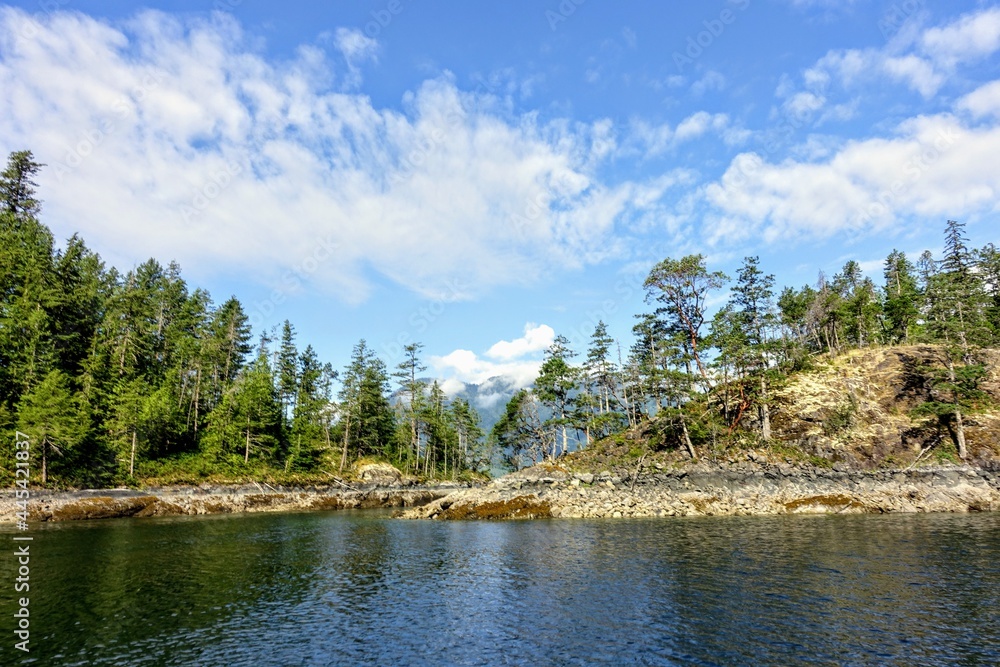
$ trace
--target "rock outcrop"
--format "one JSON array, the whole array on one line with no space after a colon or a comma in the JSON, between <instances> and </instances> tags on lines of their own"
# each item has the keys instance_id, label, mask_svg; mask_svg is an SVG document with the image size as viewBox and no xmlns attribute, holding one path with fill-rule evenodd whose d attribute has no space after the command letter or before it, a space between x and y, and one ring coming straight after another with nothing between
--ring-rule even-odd
<instances>
[{"instance_id":1,"label":"rock outcrop","mask_svg":"<svg viewBox=\"0 0 1000 667\"><path fill-rule=\"evenodd\" d=\"M967 466L939 466L908 470L855 471L753 463L736 466L699 464L675 471L652 470L644 474L620 476L612 473L572 473L541 466L504 477L477 489L463 489L425 505L399 513L404 518L463 519L507 519L553 517L633 517L711 515L762 515L806 513L970 512L1000 510L1000 479L995 471Z\"/></svg>"},{"instance_id":2,"label":"rock outcrop","mask_svg":"<svg viewBox=\"0 0 1000 667\"><path fill-rule=\"evenodd\" d=\"M204 486L200 487L178 487L141 491L122 489L68 492L33 491L28 503L29 521L34 522L157 516L260 512L414 507L442 497L460 488L455 483L430 486L368 483L352 486L289 488L260 485L237 487ZM0 523L13 523L18 509L13 491L0 492Z\"/></svg>"}]
</instances>

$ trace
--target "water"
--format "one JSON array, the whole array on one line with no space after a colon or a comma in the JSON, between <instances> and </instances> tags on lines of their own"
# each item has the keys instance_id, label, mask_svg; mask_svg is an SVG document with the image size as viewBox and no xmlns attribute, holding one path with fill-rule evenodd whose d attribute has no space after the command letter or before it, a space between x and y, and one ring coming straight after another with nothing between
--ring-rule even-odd
<instances>
[{"instance_id":1,"label":"water","mask_svg":"<svg viewBox=\"0 0 1000 667\"><path fill-rule=\"evenodd\" d=\"M34 529L31 568L32 652L25 658L11 649L12 583L0 589L3 635L1 665L699 665L999 665L1000 654L1000 515L777 517L467 523L403 522L377 512L289 514L107 521L52 525ZM12 558L0 557L2 581L14 582ZM11 545L9 530L0 539Z\"/></svg>"}]
</instances>

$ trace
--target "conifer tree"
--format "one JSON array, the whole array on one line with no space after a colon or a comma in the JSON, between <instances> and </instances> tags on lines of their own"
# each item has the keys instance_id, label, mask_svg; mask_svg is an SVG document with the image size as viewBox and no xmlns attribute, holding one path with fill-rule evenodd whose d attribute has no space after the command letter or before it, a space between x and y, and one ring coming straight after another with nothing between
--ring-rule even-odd
<instances>
[{"instance_id":1,"label":"conifer tree","mask_svg":"<svg viewBox=\"0 0 1000 667\"><path fill-rule=\"evenodd\" d=\"M884 269L884 307L886 335L891 343L910 343L911 331L915 326L919 315L920 295L914 265L909 261L904 253L894 249L885 260Z\"/></svg>"},{"instance_id":2,"label":"conifer tree","mask_svg":"<svg viewBox=\"0 0 1000 667\"><path fill-rule=\"evenodd\" d=\"M61 370L51 370L42 381L21 399L18 409L18 430L30 436L30 442L37 449L41 463L41 483L44 487L48 482L49 463L53 454L61 456L68 453L82 441L89 429L87 415L81 408L79 397L73 395L67 376Z\"/></svg>"},{"instance_id":3,"label":"conifer tree","mask_svg":"<svg viewBox=\"0 0 1000 667\"><path fill-rule=\"evenodd\" d=\"M535 382L535 393L541 402L551 413L545 424L561 434L561 453L565 454L568 450L568 428L574 422L571 418L574 408L574 399L573 392L577 388L578 370L568 362L575 354L569 347L569 340L564 336L558 335L547 350L538 377ZM554 446L551 456L555 458L558 454Z\"/></svg>"},{"instance_id":4,"label":"conifer tree","mask_svg":"<svg viewBox=\"0 0 1000 667\"><path fill-rule=\"evenodd\" d=\"M658 301L663 307L659 312L666 320L668 329L684 331L686 338L685 344L703 380L707 380L706 368L701 356L702 330L707 318L706 301L712 292L722 288L730 279L722 272L708 272L703 255L688 255L679 260L668 258L657 264L651 271L644 283L647 301Z\"/></svg>"},{"instance_id":5,"label":"conifer tree","mask_svg":"<svg viewBox=\"0 0 1000 667\"><path fill-rule=\"evenodd\" d=\"M420 380L418 376L428 368L420 361L419 354L423 347L421 343L407 344L403 349L405 358L398 365L393 375L397 380L401 391L405 397L403 408L405 418L409 426L409 445L406 449L405 462L407 473L414 462L419 462L420 449L418 417L422 409L421 405L426 383Z\"/></svg>"},{"instance_id":6,"label":"conifer tree","mask_svg":"<svg viewBox=\"0 0 1000 667\"><path fill-rule=\"evenodd\" d=\"M959 456L964 460L967 456L964 416L968 401L978 395L978 384L984 374L984 369L977 357L977 351L991 339L986 317L986 294L983 288L981 273L975 265L975 257L968 247L963 223L950 220L946 222L944 255L938 271L927 277L927 289L929 312L929 328L932 335L944 345L947 376L938 386L952 395L950 403L930 402L922 406L923 410L936 413L940 418L949 418Z\"/></svg>"}]
</instances>

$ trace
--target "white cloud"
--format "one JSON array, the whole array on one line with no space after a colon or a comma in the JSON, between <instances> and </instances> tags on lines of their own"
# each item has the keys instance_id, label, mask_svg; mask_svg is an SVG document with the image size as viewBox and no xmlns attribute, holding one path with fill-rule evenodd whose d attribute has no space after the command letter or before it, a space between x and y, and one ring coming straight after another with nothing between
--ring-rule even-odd
<instances>
[{"instance_id":1,"label":"white cloud","mask_svg":"<svg viewBox=\"0 0 1000 667\"><path fill-rule=\"evenodd\" d=\"M630 124L628 133L623 142L623 152L628 153L638 153L647 158L657 157L675 148L682 143L700 138L711 131L718 135L726 143L731 145L743 142L749 134L745 129L731 126L729 115L722 113L713 114L705 111L698 111L684 118L674 127L667 123L653 125L641 119L633 119Z\"/></svg>"},{"instance_id":2,"label":"white cloud","mask_svg":"<svg viewBox=\"0 0 1000 667\"><path fill-rule=\"evenodd\" d=\"M555 337L555 331L548 325L537 325L533 323L529 323L525 325L523 336L511 341L502 340L494 344L487 352L487 356L504 361L521 357L527 354L545 350L551 345Z\"/></svg>"},{"instance_id":3,"label":"white cloud","mask_svg":"<svg viewBox=\"0 0 1000 667\"><path fill-rule=\"evenodd\" d=\"M786 112L797 118L805 117L822 108L825 103L825 98L809 92L800 92L793 95L785 102L783 106Z\"/></svg>"},{"instance_id":4,"label":"white cloud","mask_svg":"<svg viewBox=\"0 0 1000 667\"><path fill-rule=\"evenodd\" d=\"M334 38L337 46L348 60L354 62L361 62L375 58L378 47L376 40L368 37L359 30L340 27L336 30Z\"/></svg>"},{"instance_id":5,"label":"white cloud","mask_svg":"<svg viewBox=\"0 0 1000 667\"><path fill-rule=\"evenodd\" d=\"M716 242L731 242L760 237L769 242L787 242L802 237L825 238L846 230L855 233L892 232L911 219L961 218L995 212L1000 188L1000 173L994 168L995 156L1000 149L1000 127L968 128L950 113L912 118L897 127L893 137L851 141L825 157L811 161L789 159L774 165L749 152L736 157L720 180L704 188L704 195L710 206L710 238Z\"/></svg>"},{"instance_id":6,"label":"white cloud","mask_svg":"<svg viewBox=\"0 0 1000 667\"><path fill-rule=\"evenodd\" d=\"M34 19L21 10L2 8L0 20L0 145L29 149L47 166L39 177L46 221L60 236L79 231L113 263L126 266L151 255L176 259L195 277L213 273L242 273L272 285L292 273L351 302L366 298L371 270L426 296L468 297L498 285L530 282L546 272L601 262L623 249L611 239L617 226L638 211L630 196L640 184L603 185L594 174L616 152L615 134L610 123L541 122L535 114L513 115L492 95L460 91L448 74L426 81L403 97L402 111L374 107L369 97L350 90L357 81L356 64L374 58L376 43L353 30L336 31L334 41L347 63L314 46L302 47L288 62L269 63L232 17L217 12L209 19L176 19L151 10L115 25L79 14L56 12ZM450 287L457 283L468 287L461 295Z\"/></svg>"},{"instance_id":7,"label":"white cloud","mask_svg":"<svg viewBox=\"0 0 1000 667\"><path fill-rule=\"evenodd\" d=\"M957 107L962 110L968 111L975 117L989 116L1000 117L1000 79L984 85L961 98L958 102Z\"/></svg>"},{"instance_id":8,"label":"white cloud","mask_svg":"<svg viewBox=\"0 0 1000 667\"><path fill-rule=\"evenodd\" d=\"M709 70L698 80L691 85L691 91L696 96L701 96L710 91L721 91L725 89L726 85L726 79L724 75L717 71L713 70Z\"/></svg>"},{"instance_id":9,"label":"white cloud","mask_svg":"<svg viewBox=\"0 0 1000 667\"><path fill-rule=\"evenodd\" d=\"M935 70L934 65L926 59L910 54L902 57L894 57L886 58L882 64L883 69L890 77L905 82L913 89L920 93L925 99L931 97L939 90L945 79L943 75Z\"/></svg>"},{"instance_id":10,"label":"white cloud","mask_svg":"<svg viewBox=\"0 0 1000 667\"><path fill-rule=\"evenodd\" d=\"M550 325L527 323L524 328L524 335L511 341L501 340L494 344L481 356L469 350L459 349L446 355L430 357L430 363L436 373L450 378L451 382L482 384L491 378L502 377L509 381L517 388L529 387L537 376L541 362L539 358L541 353L551 345L556 334Z\"/></svg>"},{"instance_id":11,"label":"white cloud","mask_svg":"<svg viewBox=\"0 0 1000 667\"><path fill-rule=\"evenodd\" d=\"M449 396L454 396L466 389L466 384L456 378L448 378L439 383L440 388Z\"/></svg>"},{"instance_id":12,"label":"white cloud","mask_svg":"<svg viewBox=\"0 0 1000 667\"><path fill-rule=\"evenodd\" d=\"M674 140L679 143L699 137L711 129L720 132L726 128L729 120L727 115L721 113L713 114L703 111L699 111L686 118L679 123L675 131Z\"/></svg>"},{"instance_id":13,"label":"white cloud","mask_svg":"<svg viewBox=\"0 0 1000 667\"><path fill-rule=\"evenodd\" d=\"M975 61L990 55L1000 48L1000 8L995 7L981 11L967 14L946 26L928 29L923 35L921 41L922 49L936 61L947 67L952 67L958 63Z\"/></svg>"},{"instance_id":14,"label":"white cloud","mask_svg":"<svg viewBox=\"0 0 1000 667\"><path fill-rule=\"evenodd\" d=\"M480 384L494 377L503 377L508 379L518 388L528 387L533 383L538 374L541 362L536 360L496 362L481 358L472 351L459 349L443 356L432 356L429 361L436 374L468 384Z\"/></svg>"},{"instance_id":15,"label":"white cloud","mask_svg":"<svg viewBox=\"0 0 1000 667\"><path fill-rule=\"evenodd\" d=\"M803 72L802 82L807 92L795 94L786 81L777 90L778 97L786 97L813 94L822 100L834 82L847 89L863 83L876 84L888 79L904 84L927 99L937 94L959 66L977 62L995 53L1000 47L1000 8L989 8L967 14L943 26L920 30L915 22L913 28L902 32L880 48L834 50L829 52L814 65Z\"/></svg>"}]
</instances>

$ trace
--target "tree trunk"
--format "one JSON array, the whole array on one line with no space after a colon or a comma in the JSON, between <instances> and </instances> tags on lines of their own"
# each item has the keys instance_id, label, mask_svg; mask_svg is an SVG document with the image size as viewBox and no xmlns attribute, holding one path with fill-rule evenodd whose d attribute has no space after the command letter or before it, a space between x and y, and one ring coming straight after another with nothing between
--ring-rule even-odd
<instances>
[{"instance_id":1,"label":"tree trunk","mask_svg":"<svg viewBox=\"0 0 1000 667\"><path fill-rule=\"evenodd\" d=\"M565 413L562 413L562 419L564 423L561 425L562 443L562 454L566 454L568 451L568 442L567 429L565 423Z\"/></svg>"},{"instance_id":2,"label":"tree trunk","mask_svg":"<svg viewBox=\"0 0 1000 667\"><path fill-rule=\"evenodd\" d=\"M767 385L763 373L760 377L761 402L759 407L761 420L761 433L763 440L767 441L771 439L771 426L769 412Z\"/></svg>"},{"instance_id":3,"label":"tree trunk","mask_svg":"<svg viewBox=\"0 0 1000 667\"><path fill-rule=\"evenodd\" d=\"M953 394L955 406L954 412L955 420L955 437L958 454L961 459L965 460L967 456L967 452L962 413L958 401L959 397L956 390ZM949 355L948 365L949 379L954 388L956 380L956 375L953 361Z\"/></svg>"},{"instance_id":4,"label":"tree trunk","mask_svg":"<svg viewBox=\"0 0 1000 667\"><path fill-rule=\"evenodd\" d=\"M345 421L345 429L343 441L342 454L340 463L339 472L342 473L347 462L350 420L348 415Z\"/></svg>"},{"instance_id":5,"label":"tree trunk","mask_svg":"<svg viewBox=\"0 0 1000 667\"><path fill-rule=\"evenodd\" d=\"M416 417L414 413L410 420L411 428L411 437L410 450L407 454L407 461L406 466L407 474L409 474L411 462L414 458L419 464L419 446L417 428ZM414 403L413 392L411 392L411 400L410 407L411 413L414 409Z\"/></svg>"},{"instance_id":6,"label":"tree trunk","mask_svg":"<svg viewBox=\"0 0 1000 667\"><path fill-rule=\"evenodd\" d=\"M697 456L695 450L691 441L684 417L681 414L680 420L684 442L689 454L693 460L697 460Z\"/></svg>"},{"instance_id":7,"label":"tree trunk","mask_svg":"<svg viewBox=\"0 0 1000 667\"><path fill-rule=\"evenodd\" d=\"M47 483L47 448L46 441L43 440L41 448L42 454L42 484L44 487Z\"/></svg>"},{"instance_id":8,"label":"tree trunk","mask_svg":"<svg viewBox=\"0 0 1000 667\"><path fill-rule=\"evenodd\" d=\"M967 452L963 421L961 410L956 406L955 414L956 434L956 440L959 457L964 460L967 458Z\"/></svg>"},{"instance_id":9,"label":"tree trunk","mask_svg":"<svg viewBox=\"0 0 1000 667\"><path fill-rule=\"evenodd\" d=\"M134 477L134 466L136 453L137 441L137 431L133 429L132 438L131 448L130 463L130 477Z\"/></svg>"},{"instance_id":10,"label":"tree trunk","mask_svg":"<svg viewBox=\"0 0 1000 667\"><path fill-rule=\"evenodd\" d=\"M200 391L201 375L201 368L199 366L196 372L196 380L194 398L194 411L193 430L196 435L198 430L199 410Z\"/></svg>"}]
</instances>

